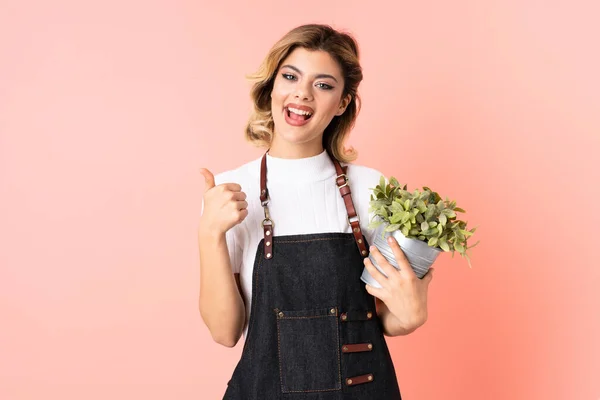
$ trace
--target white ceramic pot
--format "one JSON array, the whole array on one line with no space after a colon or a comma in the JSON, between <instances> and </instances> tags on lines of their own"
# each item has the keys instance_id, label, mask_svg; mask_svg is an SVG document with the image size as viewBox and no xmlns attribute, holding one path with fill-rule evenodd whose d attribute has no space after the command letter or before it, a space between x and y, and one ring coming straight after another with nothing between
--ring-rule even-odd
<instances>
[{"instance_id":1,"label":"white ceramic pot","mask_svg":"<svg viewBox=\"0 0 600 400\"><path fill-rule=\"evenodd\" d=\"M373 243L390 264L399 269L392 250L390 246L387 242L387 237L392 236L396 239L407 258L413 270L419 279L425 275L438 256L443 250L436 247L430 247L426 242L412 238L408 239L398 230L391 232L385 232L384 236L382 234L388 225L387 223L383 223L376 228L375 235ZM365 267L360 279L372 286L379 288L381 287L377 281L370 275ZM370 253L369 259L378 270L387 276L379 266L373 256Z\"/></svg>"}]
</instances>

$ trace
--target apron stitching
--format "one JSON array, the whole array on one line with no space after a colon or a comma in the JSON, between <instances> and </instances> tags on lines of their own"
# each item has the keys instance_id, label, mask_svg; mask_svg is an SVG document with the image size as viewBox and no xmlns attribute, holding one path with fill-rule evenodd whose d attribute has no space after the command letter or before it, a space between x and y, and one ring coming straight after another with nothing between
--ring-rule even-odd
<instances>
[{"instance_id":1,"label":"apron stitching","mask_svg":"<svg viewBox=\"0 0 600 400\"><path fill-rule=\"evenodd\" d=\"M334 389L324 389L306 390L305 391L299 390L293 390L285 392L282 393L304 393L319 392L338 391L340 390L340 388L336 388Z\"/></svg>"},{"instance_id":2,"label":"apron stitching","mask_svg":"<svg viewBox=\"0 0 600 400\"><path fill-rule=\"evenodd\" d=\"M339 388L341 389L342 386L341 381L341 360L339 348L340 342L340 338L339 331L340 327L339 324L339 320L337 316L337 311L336 314L336 325L337 341L336 348L337 346L338 362L338 370Z\"/></svg>"},{"instance_id":3,"label":"apron stitching","mask_svg":"<svg viewBox=\"0 0 600 400\"><path fill-rule=\"evenodd\" d=\"M280 343L280 336L279 323L279 319L277 319L277 330L278 350L279 365L280 377L280 381L281 389L282 393L285 393L283 385L282 370L281 356Z\"/></svg>"},{"instance_id":4,"label":"apron stitching","mask_svg":"<svg viewBox=\"0 0 600 400\"><path fill-rule=\"evenodd\" d=\"M300 243L317 241L321 241L338 240L348 240L352 238L321 238L319 239L311 239L303 240L289 241L285 241L281 240L280 242L278 239L277 243L279 244L286 243Z\"/></svg>"}]
</instances>

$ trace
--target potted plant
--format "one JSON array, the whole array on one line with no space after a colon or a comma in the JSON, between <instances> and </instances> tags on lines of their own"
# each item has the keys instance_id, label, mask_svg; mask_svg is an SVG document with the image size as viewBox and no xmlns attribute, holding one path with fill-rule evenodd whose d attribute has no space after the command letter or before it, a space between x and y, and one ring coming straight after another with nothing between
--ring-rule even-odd
<instances>
[{"instance_id":1,"label":"potted plant","mask_svg":"<svg viewBox=\"0 0 600 400\"><path fill-rule=\"evenodd\" d=\"M466 259L471 268L471 263L467 251L477 245L479 241L472 246L467 246L467 241L477 229L467 230L467 222L457 219L457 212L466 213L463 209L456 207L456 201L442 200L439 194L426 187L421 191L416 189L412 192L408 191L405 184L403 188L394 177L390 177L389 184L383 175L378 185L372 189L369 211L371 218L369 228L375 229L374 244L391 265L398 269L392 250L387 241L387 236L393 236L399 244L418 278L422 278L441 252L452 252L452 257L456 251ZM375 287L381 287L371 276L365 268L360 279ZM374 258L370 254L369 259L379 271L385 274L377 264Z\"/></svg>"}]
</instances>

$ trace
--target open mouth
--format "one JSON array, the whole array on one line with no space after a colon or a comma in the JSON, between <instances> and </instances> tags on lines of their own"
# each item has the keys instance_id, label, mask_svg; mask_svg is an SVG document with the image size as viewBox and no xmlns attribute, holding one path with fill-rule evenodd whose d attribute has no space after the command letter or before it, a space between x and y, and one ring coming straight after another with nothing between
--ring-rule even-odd
<instances>
[{"instance_id":1,"label":"open mouth","mask_svg":"<svg viewBox=\"0 0 600 400\"><path fill-rule=\"evenodd\" d=\"M312 117L313 113L308 111L299 109L291 106L287 106L286 109L287 116L292 120L299 121L307 121Z\"/></svg>"}]
</instances>

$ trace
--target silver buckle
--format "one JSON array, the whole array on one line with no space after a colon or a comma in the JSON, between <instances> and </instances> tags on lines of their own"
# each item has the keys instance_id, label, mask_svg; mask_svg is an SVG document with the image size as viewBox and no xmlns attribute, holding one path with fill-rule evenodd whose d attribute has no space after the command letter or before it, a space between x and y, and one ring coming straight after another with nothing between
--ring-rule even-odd
<instances>
[{"instance_id":1,"label":"silver buckle","mask_svg":"<svg viewBox=\"0 0 600 400\"><path fill-rule=\"evenodd\" d=\"M336 183L337 185L337 181L340 177L344 178L344 184L340 185L338 185L339 190L340 189L346 186L348 186L348 182L349 180L346 174L341 174L336 177Z\"/></svg>"},{"instance_id":2,"label":"silver buckle","mask_svg":"<svg viewBox=\"0 0 600 400\"><path fill-rule=\"evenodd\" d=\"M360 219L358 215L354 217L352 217L353 221L350 221L351 218L349 217L347 217L347 219L350 226L352 222L359 222L360 224Z\"/></svg>"},{"instance_id":3,"label":"silver buckle","mask_svg":"<svg viewBox=\"0 0 600 400\"><path fill-rule=\"evenodd\" d=\"M264 229L265 225L268 225L273 226L273 222L270 218L270 214L268 209L265 205L264 208L264 213L265 217L261 224Z\"/></svg>"}]
</instances>

